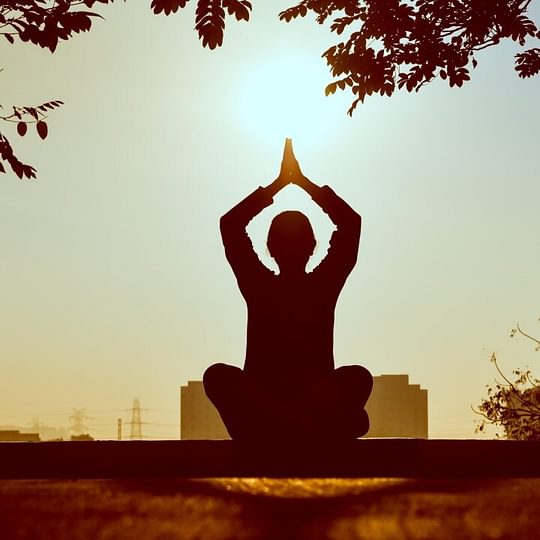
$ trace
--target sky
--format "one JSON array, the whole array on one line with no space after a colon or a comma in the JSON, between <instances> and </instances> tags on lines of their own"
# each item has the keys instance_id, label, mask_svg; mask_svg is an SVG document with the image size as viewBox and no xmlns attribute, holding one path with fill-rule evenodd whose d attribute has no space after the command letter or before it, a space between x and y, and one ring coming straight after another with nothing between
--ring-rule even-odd
<instances>
[{"instance_id":1,"label":"sky","mask_svg":"<svg viewBox=\"0 0 540 540\"><path fill-rule=\"evenodd\" d=\"M116 438L116 418L129 422L134 397L140 398L146 438L178 438L179 386L200 379L207 366L218 361L242 366L247 311L223 252L218 226L220 216L255 188L277 177L284 138L291 135L302 171L315 182L329 185L364 217L359 259L342 292L336 309L335 365L364 364L374 375L408 373L411 382L429 390L429 437L473 438L476 416L470 407L479 404L496 374L489 357L495 351L503 371L529 366L540 375L540 355L528 340L508 337L517 321L523 329L540 335L539 272L540 189L539 174L540 77L521 81L514 72L512 44L483 52L470 83L457 90L438 80L417 93L371 98L350 118L345 114L352 97L344 93L324 98L324 85L331 80L320 54L335 41L328 31L309 19L285 24L276 17L290 1L256 2L249 24L229 20L222 49L203 50L193 29L193 6L169 17L153 15L146 2L115 3L100 10L107 20L95 20L92 31L62 44L54 54L27 45L3 46L2 104L34 105L57 98L66 104L48 117L49 137L42 142L32 130L23 138L2 126L20 157L38 168L38 180L22 181L10 174L0 177L0 425L30 426L33 418L51 426L66 427L73 407L87 408L89 432L100 438ZM284 208L300 208L311 217L319 240L313 266L325 255L332 225L298 188L289 187L248 228L263 263L272 266L263 242L271 217Z\"/></svg>"}]
</instances>

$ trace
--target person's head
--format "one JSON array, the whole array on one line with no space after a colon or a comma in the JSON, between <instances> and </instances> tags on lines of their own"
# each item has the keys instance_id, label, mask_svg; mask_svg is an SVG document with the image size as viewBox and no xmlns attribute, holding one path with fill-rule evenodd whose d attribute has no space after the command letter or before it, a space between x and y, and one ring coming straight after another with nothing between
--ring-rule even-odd
<instances>
[{"instance_id":1,"label":"person's head","mask_svg":"<svg viewBox=\"0 0 540 540\"><path fill-rule=\"evenodd\" d=\"M270 226L267 239L267 246L270 254L279 266L281 272L305 270L305 267L315 248L316 242L311 224L309 220L305 215L298 211L284 211L274 217Z\"/></svg>"}]
</instances>

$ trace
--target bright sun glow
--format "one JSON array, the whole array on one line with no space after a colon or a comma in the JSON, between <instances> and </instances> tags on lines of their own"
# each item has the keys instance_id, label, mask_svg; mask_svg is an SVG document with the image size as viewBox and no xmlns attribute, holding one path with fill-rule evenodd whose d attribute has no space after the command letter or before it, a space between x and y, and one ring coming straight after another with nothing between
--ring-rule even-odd
<instances>
[{"instance_id":1,"label":"bright sun glow","mask_svg":"<svg viewBox=\"0 0 540 540\"><path fill-rule=\"evenodd\" d=\"M324 88L332 78L323 60L314 56L292 55L262 58L254 68L247 71L241 83L241 89L235 94L237 116L246 130L268 142L282 141L286 137L292 137L294 141L302 141L302 147L324 143L337 130L345 115L344 101L338 96L325 97Z\"/></svg>"}]
</instances>

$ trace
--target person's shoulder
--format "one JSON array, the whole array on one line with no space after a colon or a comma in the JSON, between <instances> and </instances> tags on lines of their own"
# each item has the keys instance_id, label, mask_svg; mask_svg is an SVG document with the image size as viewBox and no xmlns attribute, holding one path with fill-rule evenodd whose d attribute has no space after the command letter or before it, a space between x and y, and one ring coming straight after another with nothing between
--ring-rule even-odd
<instances>
[{"instance_id":1,"label":"person's shoulder","mask_svg":"<svg viewBox=\"0 0 540 540\"><path fill-rule=\"evenodd\" d=\"M244 273L241 277L242 285L248 288L250 291L263 292L267 289L272 287L272 283L277 283L278 277L274 272L261 262L256 253L255 255L257 264L252 267L249 272Z\"/></svg>"}]
</instances>

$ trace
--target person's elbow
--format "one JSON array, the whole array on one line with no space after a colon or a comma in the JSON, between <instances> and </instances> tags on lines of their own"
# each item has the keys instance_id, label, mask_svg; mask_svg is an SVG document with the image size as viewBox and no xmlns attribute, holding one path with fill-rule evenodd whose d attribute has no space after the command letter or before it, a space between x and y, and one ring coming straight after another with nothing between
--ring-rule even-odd
<instances>
[{"instance_id":1,"label":"person's elbow","mask_svg":"<svg viewBox=\"0 0 540 540\"><path fill-rule=\"evenodd\" d=\"M337 229L345 232L346 230L348 236L355 237L359 237L361 230L362 220L361 216L349 207L347 212L343 212L339 217L339 219L335 219L334 222L337 227Z\"/></svg>"},{"instance_id":2,"label":"person's elbow","mask_svg":"<svg viewBox=\"0 0 540 540\"><path fill-rule=\"evenodd\" d=\"M224 244L232 244L237 239L244 233L245 235L245 226L242 221L236 214L231 211L229 211L221 217L219 222L220 228L221 237Z\"/></svg>"},{"instance_id":3,"label":"person's elbow","mask_svg":"<svg viewBox=\"0 0 540 540\"><path fill-rule=\"evenodd\" d=\"M234 219L234 215L229 211L222 216L219 223L220 225L220 232L221 230L222 235L231 229L234 225L235 220Z\"/></svg>"},{"instance_id":4,"label":"person's elbow","mask_svg":"<svg viewBox=\"0 0 540 540\"><path fill-rule=\"evenodd\" d=\"M362 218L360 214L359 214L355 211L351 209L351 213L349 219L350 223L350 227L359 235L361 230L362 222Z\"/></svg>"}]
</instances>

